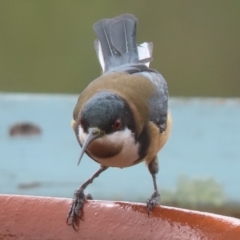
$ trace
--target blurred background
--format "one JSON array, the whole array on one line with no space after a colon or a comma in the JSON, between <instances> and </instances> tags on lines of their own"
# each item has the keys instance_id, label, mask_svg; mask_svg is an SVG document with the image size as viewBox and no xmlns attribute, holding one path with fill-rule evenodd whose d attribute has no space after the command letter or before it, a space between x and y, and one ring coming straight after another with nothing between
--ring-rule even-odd
<instances>
[{"instance_id":1,"label":"blurred background","mask_svg":"<svg viewBox=\"0 0 240 240\"><path fill-rule=\"evenodd\" d=\"M110 1L86 2L69 0L69 1L56 0L48 1L22 0L20 1L0 1L0 91L14 92L79 93L90 81L99 75L100 69L93 46L95 35L92 29L93 23L103 18L109 18L127 12L135 14L139 20L138 34L137 38L139 43L151 40L154 44L154 60L151 67L157 68L168 81L171 96L217 96L228 97L240 95L239 67L240 59L240 2L219 0L205 1L177 1L173 0L167 1Z\"/></svg>"},{"instance_id":2,"label":"blurred background","mask_svg":"<svg viewBox=\"0 0 240 240\"><path fill-rule=\"evenodd\" d=\"M205 1L176 1L172 0L166 1L153 0L149 1L103 1L22 0L20 1L0 1L0 193L24 194L65 197L72 197L74 190L98 168L97 164L85 156L79 169L76 165L80 150L70 126L73 109L78 95L91 80L99 76L101 70L94 51L93 42L96 37L92 29L93 23L103 18L110 18L127 12L136 15L139 20L137 38L139 43L151 40L154 44L154 60L150 66L158 69L167 80L171 97L170 106L174 121L173 129L171 138L159 156L161 160L158 182L161 190L163 204L214 212L231 216L240 217L240 157L239 142L240 130L239 126L240 118L240 66L240 2L219 0ZM98 199L124 200L145 202L152 193L153 187L147 168L142 164L136 167L122 170L116 169L108 170L87 189Z\"/></svg>"}]
</instances>

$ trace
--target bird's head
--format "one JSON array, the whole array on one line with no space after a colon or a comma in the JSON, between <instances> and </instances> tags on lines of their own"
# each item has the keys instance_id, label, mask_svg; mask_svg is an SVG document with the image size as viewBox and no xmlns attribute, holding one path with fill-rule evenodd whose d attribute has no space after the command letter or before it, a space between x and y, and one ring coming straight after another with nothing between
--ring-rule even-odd
<instances>
[{"instance_id":1,"label":"bird's head","mask_svg":"<svg viewBox=\"0 0 240 240\"><path fill-rule=\"evenodd\" d=\"M118 153L121 149L121 143L124 139L124 135L126 138L126 131L133 133L135 129L135 125L134 121L133 114L126 100L114 93L108 92L98 92L86 102L79 116L78 115L78 120L76 132L78 140L82 146L82 151L78 163L79 164L84 153L86 151L91 155L98 157L109 157L114 155Z\"/></svg>"}]
</instances>

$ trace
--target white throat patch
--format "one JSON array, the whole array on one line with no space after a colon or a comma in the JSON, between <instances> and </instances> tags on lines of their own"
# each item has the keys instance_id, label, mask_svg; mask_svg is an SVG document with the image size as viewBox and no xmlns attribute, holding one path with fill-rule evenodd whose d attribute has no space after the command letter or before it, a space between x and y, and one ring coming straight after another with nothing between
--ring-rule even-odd
<instances>
[{"instance_id":1,"label":"white throat patch","mask_svg":"<svg viewBox=\"0 0 240 240\"><path fill-rule=\"evenodd\" d=\"M120 144L123 146L121 151L116 156L108 158L99 158L95 156L94 155L94 159L98 161L100 163L105 166L112 167L117 167L122 168L130 166L139 158L138 154L139 144L135 142L134 136L132 132L127 128L125 128L125 129L121 131L117 131L111 134L109 134L95 140L93 141L98 141L102 143L103 144L109 145L114 144ZM79 126L79 134L78 136L81 143L82 145L86 139L87 135L83 130L81 126Z\"/></svg>"}]
</instances>

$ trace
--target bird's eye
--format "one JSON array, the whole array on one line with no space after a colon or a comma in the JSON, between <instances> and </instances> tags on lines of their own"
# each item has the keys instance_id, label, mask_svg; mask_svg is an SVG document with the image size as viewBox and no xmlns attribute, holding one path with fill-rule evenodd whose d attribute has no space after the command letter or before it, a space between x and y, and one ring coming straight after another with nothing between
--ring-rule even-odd
<instances>
[{"instance_id":1,"label":"bird's eye","mask_svg":"<svg viewBox=\"0 0 240 240\"><path fill-rule=\"evenodd\" d=\"M113 125L113 129L116 131L117 131L121 128L122 124L122 120L119 118L118 118Z\"/></svg>"},{"instance_id":2,"label":"bird's eye","mask_svg":"<svg viewBox=\"0 0 240 240\"><path fill-rule=\"evenodd\" d=\"M79 121L79 125L83 126L84 122L83 124L83 119L80 119Z\"/></svg>"}]
</instances>

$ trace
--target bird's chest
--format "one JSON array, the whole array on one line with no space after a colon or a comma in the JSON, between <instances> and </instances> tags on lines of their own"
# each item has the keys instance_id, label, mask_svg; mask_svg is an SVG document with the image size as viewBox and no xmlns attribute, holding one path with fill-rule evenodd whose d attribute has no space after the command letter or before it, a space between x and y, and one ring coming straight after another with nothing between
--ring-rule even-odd
<instances>
[{"instance_id":1,"label":"bird's chest","mask_svg":"<svg viewBox=\"0 0 240 240\"><path fill-rule=\"evenodd\" d=\"M111 167L117 167L121 168L128 167L134 164L139 158L139 144L135 142L134 136L128 128L123 131L119 131L95 140L91 143L87 149L88 154L95 160L104 166Z\"/></svg>"}]
</instances>

